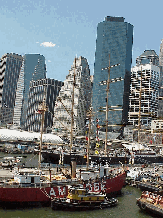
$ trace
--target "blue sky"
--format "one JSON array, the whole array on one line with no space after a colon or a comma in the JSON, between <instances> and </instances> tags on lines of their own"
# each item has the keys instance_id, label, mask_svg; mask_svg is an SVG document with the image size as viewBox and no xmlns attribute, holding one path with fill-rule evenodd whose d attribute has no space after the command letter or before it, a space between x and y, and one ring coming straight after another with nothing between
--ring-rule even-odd
<instances>
[{"instance_id":1,"label":"blue sky","mask_svg":"<svg viewBox=\"0 0 163 218\"><path fill-rule=\"evenodd\" d=\"M154 49L159 56L160 41L163 37L163 11L163 1L156 0L156 1L139 0L135 1L128 0L124 1L118 0L117 1L103 0L98 1L86 0L77 1L73 0L39 0L0 0L0 19L1 23L0 34L0 58L3 54L13 52L22 55L26 53L38 53L44 55L46 59L47 69L47 77L64 81L74 60L75 55L79 56L83 56L88 59L91 75L93 75L95 54L97 24L102 21L103 21L106 16L121 16L125 18L125 22L131 23L134 27L133 56L133 66L137 57L146 49Z\"/></svg>"}]
</instances>

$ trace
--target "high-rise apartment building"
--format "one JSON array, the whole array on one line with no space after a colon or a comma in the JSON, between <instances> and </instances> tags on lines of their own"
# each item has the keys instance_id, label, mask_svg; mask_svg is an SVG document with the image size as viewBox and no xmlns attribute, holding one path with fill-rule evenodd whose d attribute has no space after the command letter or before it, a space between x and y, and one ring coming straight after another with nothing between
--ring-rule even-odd
<instances>
[{"instance_id":1,"label":"high-rise apartment building","mask_svg":"<svg viewBox=\"0 0 163 218\"><path fill-rule=\"evenodd\" d=\"M161 41L160 48L159 61L159 67L160 65L163 69L163 38Z\"/></svg>"},{"instance_id":2,"label":"high-rise apartment building","mask_svg":"<svg viewBox=\"0 0 163 218\"><path fill-rule=\"evenodd\" d=\"M133 27L130 23L124 22L124 17L115 17L107 16L104 21L99 23L97 29L96 51L95 56L94 76L93 89L93 99L92 101L93 109L96 113L96 118L98 118L100 124L105 124L106 119L105 117L105 113L99 111L99 107L106 107L106 85L101 86L99 83L108 79L108 69L103 69L109 67L109 54L110 56L110 66L120 64L119 66L116 66L110 69L110 80L121 77L125 80L123 80L118 82L110 83L109 91L108 104L109 108L113 106L117 106L117 110L109 110L108 115L108 124L111 126L117 124L122 124L127 123L128 118L129 98L130 77L131 71L132 55L133 33Z\"/></svg>"},{"instance_id":3,"label":"high-rise apartment building","mask_svg":"<svg viewBox=\"0 0 163 218\"><path fill-rule=\"evenodd\" d=\"M15 104L14 113L14 118L13 123L16 125L21 127L22 129L23 127L24 129L27 116L27 112L28 98L29 93L30 81L35 81L37 80L46 78L46 71L45 58L43 55L37 54L25 54L23 58L23 62L20 75L18 82L18 86L17 88Z\"/></svg>"},{"instance_id":4,"label":"high-rise apartment building","mask_svg":"<svg viewBox=\"0 0 163 218\"><path fill-rule=\"evenodd\" d=\"M44 97L47 108L47 111L45 112L44 123L44 130L45 132L47 128L52 128L53 122L54 109L55 101L63 84L63 82L57 80L51 79L40 79L42 80L32 81L30 83L29 94L28 99L27 112L26 125L25 123L26 130L30 131L34 131L36 132L40 131L42 115L38 113L39 109L43 102Z\"/></svg>"},{"instance_id":5,"label":"high-rise apartment building","mask_svg":"<svg viewBox=\"0 0 163 218\"><path fill-rule=\"evenodd\" d=\"M145 50L144 53L139 56L136 60L136 66L131 69L131 83L130 87L129 108L129 124L136 125L138 125L139 113L139 108L140 110L140 114L141 124L144 125L150 125L153 116L156 117L158 116L158 96L160 75L159 60L158 56L154 50Z\"/></svg>"},{"instance_id":6,"label":"high-rise apartment building","mask_svg":"<svg viewBox=\"0 0 163 218\"><path fill-rule=\"evenodd\" d=\"M163 38L161 41L160 48L159 59L160 75L160 83L159 94L158 109L158 117L162 119L163 119Z\"/></svg>"},{"instance_id":7,"label":"high-rise apartment building","mask_svg":"<svg viewBox=\"0 0 163 218\"><path fill-rule=\"evenodd\" d=\"M64 133L70 134L71 124L72 101L73 89L73 83L74 85L74 101L73 114L74 124L73 128L74 130L74 134L79 135L83 135L84 133L86 121L86 114L90 106L91 102L91 93L92 89L91 85L90 74L89 66L86 58L85 58L81 56L78 58L76 58L76 69L75 66L75 60L73 63L70 70L69 69L69 73L66 77L66 81L65 79L64 84L61 89L57 98L54 110L53 131L53 132L61 130L63 134ZM75 80L74 82L74 78L75 76Z\"/></svg>"},{"instance_id":8,"label":"high-rise apartment building","mask_svg":"<svg viewBox=\"0 0 163 218\"><path fill-rule=\"evenodd\" d=\"M17 88L17 84L20 73L21 68L23 60L23 57L20 55L13 53L7 53L2 56L0 60L0 116L1 114L0 119L2 125L5 125L9 123L13 123L13 115L15 103L16 92Z\"/></svg>"}]
</instances>

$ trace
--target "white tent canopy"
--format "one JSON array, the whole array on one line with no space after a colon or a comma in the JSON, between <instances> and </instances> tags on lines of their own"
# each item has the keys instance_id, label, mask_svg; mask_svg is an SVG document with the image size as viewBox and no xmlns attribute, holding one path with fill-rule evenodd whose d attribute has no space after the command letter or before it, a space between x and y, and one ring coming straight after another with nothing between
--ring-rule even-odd
<instances>
[{"instance_id":1,"label":"white tent canopy","mask_svg":"<svg viewBox=\"0 0 163 218\"><path fill-rule=\"evenodd\" d=\"M20 140L25 141L31 141L40 140L40 133L32 132L22 131L6 129L0 129L0 140L5 141L16 141ZM63 141L60 137L52 134L43 134L42 138L43 142L48 143L52 143L56 144L64 142Z\"/></svg>"},{"instance_id":2,"label":"white tent canopy","mask_svg":"<svg viewBox=\"0 0 163 218\"><path fill-rule=\"evenodd\" d=\"M142 144L138 143L134 143L126 144L123 143L122 145L131 151L134 150L134 151L137 150L144 150L145 148Z\"/></svg>"}]
</instances>

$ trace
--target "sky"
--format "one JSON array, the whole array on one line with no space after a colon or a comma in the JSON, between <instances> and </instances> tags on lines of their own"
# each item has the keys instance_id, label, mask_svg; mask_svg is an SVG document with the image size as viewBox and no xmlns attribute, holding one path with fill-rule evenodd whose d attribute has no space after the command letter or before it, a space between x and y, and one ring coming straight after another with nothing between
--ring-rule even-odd
<instances>
[{"instance_id":1,"label":"sky","mask_svg":"<svg viewBox=\"0 0 163 218\"><path fill-rule=\"evenodd\" d=\"M163 1L161 0L152 1L142 0L133 1L125 0L116 0L112 1L106 0L95 1L89 0L81 0L79 1L71 0L10 0L0 0L0 57L6 53L16 53L22 55L30 53L38 53L44 55L46 60L47 77L59 80L64 81L70 70L75 56L84 56L88 61L91 75L94 75L94 65L96 44L97 24L103 21L106 16L119 16L125 18L125 22L129 22L134 26L132 66L134 66L136 62L136 57L143 53L144 50L149 49L154 49L159 56L159 53L161 40L163 37L163 11Z\"/></svg>"}]
</instances>

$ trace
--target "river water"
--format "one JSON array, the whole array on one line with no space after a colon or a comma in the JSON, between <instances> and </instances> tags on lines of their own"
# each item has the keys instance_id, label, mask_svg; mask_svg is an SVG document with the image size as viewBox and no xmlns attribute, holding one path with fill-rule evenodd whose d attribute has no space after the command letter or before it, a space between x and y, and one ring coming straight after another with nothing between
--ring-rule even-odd
<instances>
[{"instance_id":1,"label":"river water","mask_svg":"<svg viewBox=\"0 0 163 218\"><path fill-rule=\"evenodd\" d=\"M36 208L16 209L4 209L0 208L0 218L107 218L140 218L153 217L148 214L142 212L136 204L136 198L140 197L141 193L142 192L138 189L133 187L126 186L122 191L123 192L122 196L116 197L119 201L117 206L112 208L102 209L104 210L86 211L76 212L58 211L54 211L49 207Z\"/></svg>"}]
</instances>

